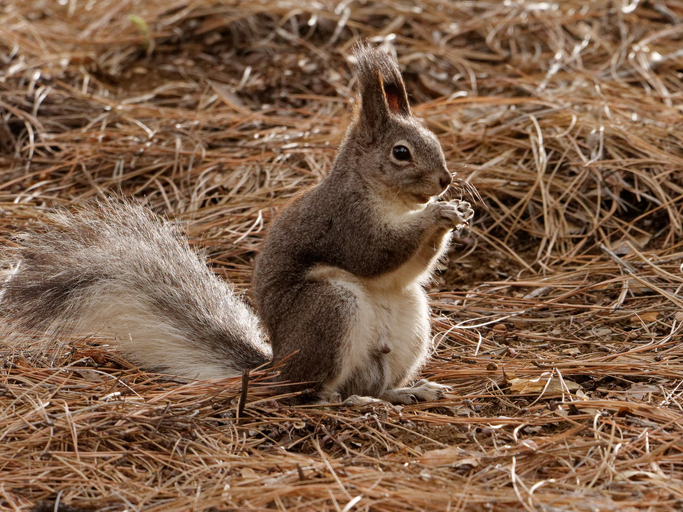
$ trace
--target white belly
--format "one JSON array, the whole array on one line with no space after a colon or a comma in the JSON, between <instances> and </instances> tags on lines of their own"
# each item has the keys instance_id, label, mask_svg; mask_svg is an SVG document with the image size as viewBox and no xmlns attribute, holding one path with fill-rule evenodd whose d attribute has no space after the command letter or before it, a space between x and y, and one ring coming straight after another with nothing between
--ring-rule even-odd
<instances>
[{"instance_id":1,"label":"white belly","mask_svg":"<svg viewBox=\"0 0 683 512\"><path fill-rule=\"evenodd\" d=\"M331 393L336 391L355 375L367 376L363 372L377 371L378 360L382 367L380 388L385 389L399 387L411 379L427 358L430 345L430 335L429 312L426 294L418 282L404 288L386 287L380 282L359 278L345 271L332 267L318 267L308 275L313 279L324 281L354 295L356 306L348 321L347 335L343 341L341 372L326 388Z\"/></svg>"}]
</instances>

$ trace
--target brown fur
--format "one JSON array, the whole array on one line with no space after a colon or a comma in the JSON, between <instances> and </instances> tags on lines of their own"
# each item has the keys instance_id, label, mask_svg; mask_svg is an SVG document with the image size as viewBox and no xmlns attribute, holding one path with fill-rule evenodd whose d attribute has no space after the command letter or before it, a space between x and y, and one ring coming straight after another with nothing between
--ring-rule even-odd
<instances>
[{"instance_id":1,"label":"brown fur","mask_svg":"<svg viewBox=\"0 0 683 512\"><path fill-rule=\"evenodd\" d=\"M341 346L355 315L358 302L351 292L329 282L311 279L310 271L320 265L341 269L356 277L369 282L412 264L416 269L413 276L399 285L406 288L426 274L440 253L443 241L456 222L450 204L432 204L406 222L392 223L389 211L408 212L422 209L429 197L440 194L451 181L438 140L412 116L398 68L389 57L368 47L361 47L357 52L361 102L330 173L317 187L300 197L283 212L273 225L256 265L253 284L258 310L270 337L276 362L296 352L283 371L283 376L292 381L315 380L319 391L334 379L346 362L340 359ZM383 356L381 350L336 390L344 396L355 394L381 396L385 389ZM391 159L392 148L400 140L412 148L413 161L406 165ZM404 374L396 376L388 385L399 387L416 368L406 368ZM427 350L428 338L418 341Z\"/></svg>"}]
</instances>

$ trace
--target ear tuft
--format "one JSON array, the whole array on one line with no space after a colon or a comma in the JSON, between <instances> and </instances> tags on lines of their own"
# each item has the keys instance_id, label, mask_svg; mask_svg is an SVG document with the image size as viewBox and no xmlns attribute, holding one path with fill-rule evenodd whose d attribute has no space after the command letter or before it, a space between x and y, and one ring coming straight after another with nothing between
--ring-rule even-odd
<instances>
[{"instance_id":1,"label":"ear tuft","mask_svg":"<svg viewBox=\"0 0 683 512\"><path fill-rule=\"evenodd\" d=\"M354 49L354 55L356 62L356 71L360 85L361 105L360 111L361 119L373 124L380 122L389 115L411 116L410 106L408 102L404 84L398 66L388 54L374 48L366 43L359 43Z\"/></svg>"}]
</instances>

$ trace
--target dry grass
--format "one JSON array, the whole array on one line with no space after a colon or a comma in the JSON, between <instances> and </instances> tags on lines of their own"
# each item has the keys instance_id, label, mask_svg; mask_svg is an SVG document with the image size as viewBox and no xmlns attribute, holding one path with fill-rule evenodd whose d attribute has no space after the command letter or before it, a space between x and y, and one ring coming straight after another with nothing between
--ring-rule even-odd
<instances>
[{"instance_id":1,"label":"dry grass","mask_svg":"<svg viewBox=\"0 0 683 512\"><path fill-rule=\"evenodd\" d=\"M677 1L451 2L444 0L365 2L219 2L203 0L72 0L63 2L6 0L0 8L0 241L12 246L11 235L42 222L49 206L69 205L114 192L143 198L149 206L182 222L195 243L205 248L216 270L247 290L253 260L269 222L288 198L326 173L342 135L354 84L345 58L356 39L370 37L396 51L417 113L440 135L451 169L477 187L483 199L472 234L459 242L432 289L437 350L424 375L454 385L454 394L441 401L402 408L285 407L253 380L243 418L235 419L241 386L239 381L183 383L137 369L91 338L50 353L13 353L6 349L0 377L0 507L4 510L117 510L504 511L681 510L683 467L683 294L683 218L682 73L683 3Z\"/></svg>"}]
</instances>

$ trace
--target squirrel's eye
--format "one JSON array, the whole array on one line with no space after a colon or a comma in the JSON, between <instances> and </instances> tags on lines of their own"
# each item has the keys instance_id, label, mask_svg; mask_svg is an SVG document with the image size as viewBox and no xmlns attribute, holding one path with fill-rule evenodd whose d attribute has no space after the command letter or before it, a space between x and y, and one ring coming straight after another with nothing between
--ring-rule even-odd
<instances>
[{"instance_id":1,"label":"squirrel's eye","mask_svg":"<svg viewBox=\"0 0 683 512\"><path fill-rule=\"evenodd\" d=\"M398 145L393 148L392 153L393 157L397 160L402 161L408 161L411 159L411 155L410 151L406 146L402 145Z\"/></svg>"}]
</instances>

